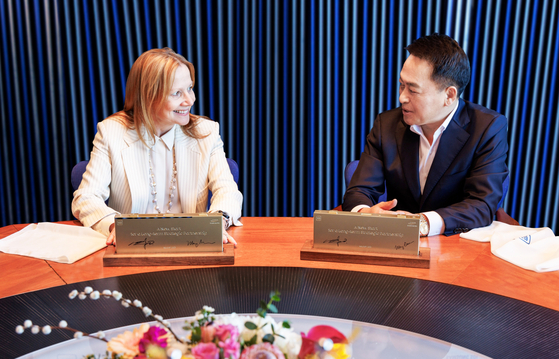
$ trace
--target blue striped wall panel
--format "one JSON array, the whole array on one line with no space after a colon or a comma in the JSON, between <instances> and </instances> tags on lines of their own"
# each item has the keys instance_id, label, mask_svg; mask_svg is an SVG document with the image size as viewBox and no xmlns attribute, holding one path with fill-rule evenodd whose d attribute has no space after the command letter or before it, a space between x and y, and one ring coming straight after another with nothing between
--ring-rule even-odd
<instances>
[{"instance_id":1,"label":"blue striped wall panel","mask_svg":"<svg viewBox=\"0 0 559 359\"><path fill-rule=\"evenodd\" d=\"M559 85L557 81L559 57L558 2L549 0L514 1L510 0L401 0L395 1L281 0L99 0L0 0L0 129L2 138L0 164L1 224L71 219L70 206L72 195L68 176L74 164L89 157L97 123L123 106L126 76L133 62L142 52L154 47L171 46L195 64L197 101L193 111L219 121L228 156L236 160L241 167L239 187L245 196L244 216L311 216L314 209L328 209L339 205L344 191L343 170L347 162L358 158L377 113L398 106L398 74L407 54L403 48L416 37L437 31L447 33L458 40L471 58L472 80L462 97L503 113L509 120L509 163L511 184L504 209L525 226L548 226L559 231L558 155L559 151Z\"/></svg>"}]
</instances>

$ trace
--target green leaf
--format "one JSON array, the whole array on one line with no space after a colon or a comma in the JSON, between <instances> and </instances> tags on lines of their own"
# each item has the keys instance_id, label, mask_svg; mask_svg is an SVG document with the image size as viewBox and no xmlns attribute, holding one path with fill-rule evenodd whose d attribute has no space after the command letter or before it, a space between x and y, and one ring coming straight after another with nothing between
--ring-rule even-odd
<instances>
[{"instance_id":1,"label":"green leaf","mask_svg":"<svg viewBox=\"0 0 559 359\"><path fill-rule=\"evenodd\" d=\"M267 342L273 344L275 339L273 335L271 334L266 334L262 339L263 342Z\"/></svg>"},{"instance_id":2,"label":"green leaf","mask_svg":"<svg viewBox=\"0 0 559 359\"><path fill-rule=\"evenodd\" d=\"M245 323L245 327L250 330L256 330L257 328L257 326L253 323L249 321L248 321L246 322Z\"/></svg>"},{"instance_id":3,"label":"green leaf","mask_svg":"<svg viewBox=\"0 0 559 359\"><path fill-rule=\"evenodd\" d=\"M268 310L274 313L278 313L278 311L277 307L273 304L269 304L268 306Z\"/></svg>"},{"instance_id":4,"label":"green leaf","mask_svg":"<svg viewBox=\"0 0 559 359\"><path fill-rule=\"evenodd\" d=\"M282 323L282 327L285 328L290 329L291 327L290 322L288 321L283 321Z\"/></svg>"},{"instance_id":5,"label":"green leaf","mask_svg":"<svg viewBox=\"0 0 559 359\"><path fill-rule=\"evenodd\" d=\"M246 342L247 346L251 346L255 344L256 344L257 340L257 335L254 335L247 343Z\"/></svg>"},{"instance_id":6,"label":"green leaf","mask_svg":"<svg viewBox=\"0 0 559 359\"><path fill-rule=\"evenodd\" d=\"M274 301L279 302L281 299L279 296L275 295L271 297L272 301Z\"/></svg>"},{"instance_id":7,"label":"green leaf","mask_svg":"<svg viewBox=\"0 0 559 359\"><path fill-rule=\"evenodd\" d=\"M260 317L265 318L267 313L267 311L265 309L259 308L257 309L257 313Z\"/></svg>"},{"instance_id":8,"label":"green leaf","mask_svg":"<svg viewBox=\"0 0 559 359\"><path fill-rule=\"evenodd\" d=\"M261 300L260 303L260 307L265 310L266 310L268 305L265 301Z\"/></svg>"}]
</instances>

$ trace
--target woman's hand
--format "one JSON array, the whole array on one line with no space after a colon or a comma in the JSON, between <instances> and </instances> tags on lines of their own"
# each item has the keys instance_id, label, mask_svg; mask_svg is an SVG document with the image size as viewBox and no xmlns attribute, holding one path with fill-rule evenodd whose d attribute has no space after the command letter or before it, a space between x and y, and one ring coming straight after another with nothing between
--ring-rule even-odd
<instances>
[{"instance_id":1,"label":"woman's hand","mask_svg":"<svg viewBox=\"0 0 559 359\"><path fill-rule=\"evenodd\" d=\"M223 224L223 244L230 243L234 244L235 248L237 245L237 243L233 237L229 235L229 234L227 231L227 221L224 217L222 222Z\"/></svg>"},{"instance_id":2,"label":"woman's hand","mask_svg":"<svg viewBox=\"0 0 559 359\"><path fill-rule=\"evenodd\" d=\"M109 228L110 232L110 233L106 241L106 245L114 245L115 239L115 233L114 224L115 223L111 224Z\"/></svg>"}]
</instances>

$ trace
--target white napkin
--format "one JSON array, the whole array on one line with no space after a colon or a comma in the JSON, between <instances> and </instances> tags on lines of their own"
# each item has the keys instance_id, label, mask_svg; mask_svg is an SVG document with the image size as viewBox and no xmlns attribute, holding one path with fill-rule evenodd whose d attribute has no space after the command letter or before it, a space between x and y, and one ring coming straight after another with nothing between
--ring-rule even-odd
<instances>
[{"instance_id":1,"label":"white napkin","mask_svg":"<svg viewBox=\"0 0 559 359\"><path fill-rule=\"evenodd\" d=\"M51 223L40 223L38 224L31 224L17 232L0 240L0 251L6 253L26 256L63 263L70 264L91 254L105 247L106 247L106 237L90 228L70 225L66 225Z\"/></svg>"},{"instance_id":2,"label":"white napkin","mask_svg":"<svg viewBox=\"0 0 559 359\"><path fill-rule=\"evenodd\" d=\"M472 230L466 233L462 233L459 237L482 242L491 242L491 252L498 257L522 268L538 272L543 272L559 270L559 237L556 237L550 228L533 228L509 225L495 220L490 226L485 227Z\"/></svg>"}]
</instances>

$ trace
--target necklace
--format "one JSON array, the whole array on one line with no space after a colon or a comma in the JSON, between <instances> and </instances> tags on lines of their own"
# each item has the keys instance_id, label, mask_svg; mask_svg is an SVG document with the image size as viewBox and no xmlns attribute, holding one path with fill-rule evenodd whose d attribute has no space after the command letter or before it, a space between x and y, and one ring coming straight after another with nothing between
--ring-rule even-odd
<instances>
[{"instance_id":1,"label":"necklace","mask_svg":"<svg viewBox=\"0 0 559 359\"><path fill-rule=\"evenodd\" d=\"M169 202L167 203L168 207L166 213L169 213L172 207L174 196L174 192L176 189L176 173L177 175L176 166L175 148L173 145L173 165L169 190ZM157 203L157 191L156 187L155 176L153 172L152 159L151 161L152 153L152 148L150 148L148 157L149 161L149 174L151 181L150 185L152 188L151 193L153 197L154 209L161 215L161 211Z\"/></svg>"}]
</instances>

